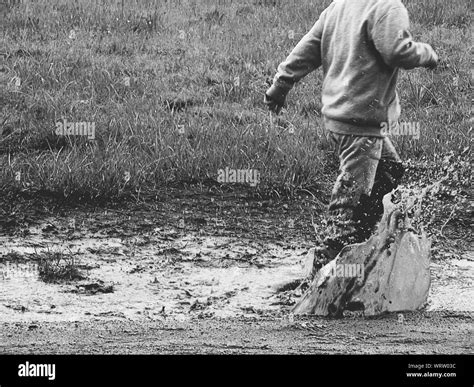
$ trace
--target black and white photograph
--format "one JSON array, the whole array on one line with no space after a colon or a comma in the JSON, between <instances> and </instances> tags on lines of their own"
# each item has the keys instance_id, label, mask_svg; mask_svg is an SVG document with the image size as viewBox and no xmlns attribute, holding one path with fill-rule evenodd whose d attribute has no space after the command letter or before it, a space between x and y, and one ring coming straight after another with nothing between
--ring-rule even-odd
<instances>
[{"instance_id":1,"label":"black and white photograph","mask_svg":"<svg viewBox=\"0 0 474 387\"><path fill-rule=\"evenodd\" d=\"M255 360L268 375L291 374L294 384L302 373L313 380L325 373L367 384L378 372L397 385L473 385L473 371L466 365L474 350L474 275L472 161L473 115L472 0L0 0L0 386L33 385L95 385L93 373L116 376L127 366L136 376L164 372L175 361L183 375L199 375L209 358L224 362ZM242 365L231 368L238 374L247 368ZM194 363L194 372L179 361Z\"/></svg>"}]
</instances>

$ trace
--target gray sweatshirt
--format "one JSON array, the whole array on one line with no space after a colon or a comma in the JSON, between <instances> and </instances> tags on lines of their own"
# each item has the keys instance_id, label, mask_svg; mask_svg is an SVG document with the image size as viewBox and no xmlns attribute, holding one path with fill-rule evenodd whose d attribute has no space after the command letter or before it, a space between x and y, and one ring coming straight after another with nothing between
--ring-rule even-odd
<instances>
[{"instance_id":1,"label":"gray sweatshirt","mask_svg":"<svg viewBox=\"0 0 474 387\"><path fill-rule=\"evenodd\" d=\"M395 90L399 68L410 69L417 67L434 65L438 57L429 44L414 42L409 31L409 17L406 9L400 0L335 0L328 8L323 11L318 21L296 46L286 60L280 64L272 88L285 96L295 83L322 64L324 76L322 88L322 111L327 129L337 133L367 136L381 136L381 123L397 121L401 112L398 96Z\"/></svg>"}]
</instances>

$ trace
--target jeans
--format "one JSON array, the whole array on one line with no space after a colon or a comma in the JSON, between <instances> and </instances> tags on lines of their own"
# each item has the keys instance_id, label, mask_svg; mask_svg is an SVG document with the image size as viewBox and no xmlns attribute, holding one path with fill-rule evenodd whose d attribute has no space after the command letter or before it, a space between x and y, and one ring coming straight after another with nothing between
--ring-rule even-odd
<instances>
[{"instance_id":1,"label":"jeans","mask_svg":"<svg viewBox=\"0 0 474 387\"><path fill-rule=\"evenodd\" d=\"M362 242L371 236L377 223L383 214L382 197L397 187L403 175L404 171L400 158L389 138L371 137L338 134L328 131L329 141L335 149L339 159L339 174L333 188L329 208L329 215L327 219L327 229L328 233L323 240L323 247L332 255L326 259L333 259L345 245Z\"/></svg>"}]
</instances>

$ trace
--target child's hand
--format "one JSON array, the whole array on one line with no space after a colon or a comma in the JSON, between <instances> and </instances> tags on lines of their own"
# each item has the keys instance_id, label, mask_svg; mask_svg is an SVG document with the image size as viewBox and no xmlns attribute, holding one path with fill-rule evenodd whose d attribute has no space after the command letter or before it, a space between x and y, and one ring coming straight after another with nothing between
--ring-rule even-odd
<instances>
[{"instance_id":1,"label":"child's hand","mask_svg":"<svg viewBox=\"0 0 474 387\"><path fill-rule=\"evenodd\" d=\"M267 106L270 111L274 113L279 114L283 106L283 103L280 103L274 100L266 94L265 94L264 98L264 102Z\"/></svg>"},{"instance_id":2,"label":"child's hand","mask_svg":"<svg viewBox=\"0 0 474 387\"><path fill-rule=\"evenodd\" d=\"M270 111L275 112L273 113L279 114L284 104L286 96L286 93L281 90L281 89L274 86L273 86L268 89L266 93L265 92L264 103L266 104Z\"/></svg>"},{"instance_id":3,"label":"child's hand","mask_svg":"<svg viewBox=\"0 0 474 387\"><path fill-rule=\"evenodd\" d=\"M433 70L437 67L439 62L439 58L435 51L433 49L432 53L432 57L431 59L426 66L427 69Z\"/></svg>"}]
</instances>

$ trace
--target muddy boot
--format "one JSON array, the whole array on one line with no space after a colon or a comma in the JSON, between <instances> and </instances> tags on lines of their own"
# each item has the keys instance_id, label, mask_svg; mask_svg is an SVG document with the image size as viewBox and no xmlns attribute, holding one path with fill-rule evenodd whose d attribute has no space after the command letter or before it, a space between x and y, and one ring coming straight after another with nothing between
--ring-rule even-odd
<instances>
[{"instance_id":1,"label":"muddy boot","mask_svg":"<svg viewBox=\"0 0 474 387\"><path fill-rule=\"evenodd\" d=\"M305 261L305 274L308 280L312 280L318 271L325 265L335 258L339 254L340 249L327 247L328 246L316 246L318 247L311 248L308 252Z\"/></svg>"},{"instance_id":2,"label":"muddy boot","mask_svg":"<svg viewBox=\"0 0 474 387\"><path fill-rule=\"evenodd\" d=\"M401 163L388 160L380 160L377 171L373 188L370 196L362 194L359 202L355 209L353 218L359 225L358 231L359 235L359 240L363 241L369 238L375 230L377 224L381 219L383 212L383 197L394 189L399 185L404 173L404 169Z\"/></svg>"},{"instance_id":3,"label":"muddy boot","mask_svg":"<svg viewBox=\"0 0 474 387\"><path fill-rule=\"evenodd\" d=\"M279 283L273 286L274 290L278 292L292 291L298 289L306 289L315 275L322 267L335 258L343 246L342 244L340 248L330 248L323 243L319 246L310 248L303 261L303 277L296 280L287 281Z\"/></svg>"}]
</instances>

